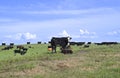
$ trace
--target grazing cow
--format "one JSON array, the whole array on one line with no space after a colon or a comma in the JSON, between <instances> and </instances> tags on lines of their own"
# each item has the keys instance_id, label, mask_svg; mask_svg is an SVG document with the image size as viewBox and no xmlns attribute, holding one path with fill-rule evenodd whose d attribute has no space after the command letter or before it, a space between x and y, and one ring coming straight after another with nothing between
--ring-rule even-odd
<instances>
[{"instance_id":1,"label":"grazing cow","mask_svg":"<svg viewBox=\"0 0 120 78\"><path fill-rule=\"evenodd\" d=\"M14 46L10 45L5 47L1 50L8 50L14 48L12 47Z\"/></svg>"},{"instance_id":2,"label":"grazing cow","mask_svg":"<svg viewBox=\"0 0 120 78\"><path fill-rule=\"evenodd\" d=\"M71 45L69 44L69 40L72 38L68 37L63 37L57 38L59 37L54 37L52 38L50 44L51 42L52 52L55 52L56 54L56 48L57 46L61 46L62 49L60 50L64 50L67 46Z\"/></svg>"},{"instance_id":3,"label":"grazing cow","mask_svg":"<svg viewBox=\"0 0 120 78\"><path fill-rule=\"evenodd\" d=\"M17 49L23 49L25 47L21 45L19 45L18 44Z\"/></svg>"},{"instance_id":4,"label":"grazing cow","mask_svg":"<svg viewBox=\"0 0 120 78\"><path fill-rule=\"evenodd\" d=\"M17 50L19 49L14 50L14 54L16 55L16 53L21 53L19 54L24 55L27 51L29 49L26 48L22 48L24 49L21 49Z\"/></svg>"},{"instance_id":5,"label":"grazing cow","mask_svg":"<svg viewBox=\"0 0 120 78\"><path fill-rule=\"evenodd\" d=\"M23 51L27 51L29 49L27 48L23 48Z\"/></svg>"}]
</instances>

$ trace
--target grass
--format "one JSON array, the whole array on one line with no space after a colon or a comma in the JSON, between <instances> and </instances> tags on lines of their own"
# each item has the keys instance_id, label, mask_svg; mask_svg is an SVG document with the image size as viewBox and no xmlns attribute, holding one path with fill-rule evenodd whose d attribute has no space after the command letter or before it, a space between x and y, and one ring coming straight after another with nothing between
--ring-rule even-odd
<instances>
[{"instance_id":1,"label":"grass","mask_svg":"<svg viewBox=\"0 0 120 78\"><path fill-rule=\"evenodd\" d=\"M119 78L120 76L120 44L116 45L108 45L110 46L103 45L99 46L92 44L91 44L89 48L83 48L83 46L72 46L72 48L74 52L73 54L67 54L65 55L60 53L60 51L58 47L57 49L57 53L52 53L47 50L47 48L48 44L33 44L29 45L25 45L23 46L27 47L31 46L33 48L29 48L28 52L24 55L22 56L19 54L18 53L15 57L13 51L15 48L11 50L1 51L0 54L0 78ZM0 46L0 49L4 47L2 46Z\"/></svg>"}]
</instances>

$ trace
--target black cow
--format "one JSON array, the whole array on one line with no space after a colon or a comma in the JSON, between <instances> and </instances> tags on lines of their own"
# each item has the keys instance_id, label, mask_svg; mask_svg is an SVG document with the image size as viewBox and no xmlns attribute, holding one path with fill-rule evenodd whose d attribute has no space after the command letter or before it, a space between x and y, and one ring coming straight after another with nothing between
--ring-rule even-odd
<instances>
[{"instance_id":1,"label":"black cow","mask_svg":"<svg viewBox=\"0 0 120 78\"><path fill-rule=\"evenodd\" d=\"M10 43L11 46L14 46L14 43Z\"/></svg>"},{"instance_id":2,"label":"black cow","mask_svg":"<svg viewBox=\"0 0 120 78\"><path fill-rule=\"evenodd\" d=\"M6 44L7 43L2 43L2 46L5 46Z\"/></svg>"},{"instance_id":3,"label":"black cow","mask_svg":"<svg viewBox=\"0 0 120 78\"><path fill-rule=\"evenodd\" d=\"M5 47L1 50L8 50L13 48L15 48L11 45Z\"/></svg>"},{"instance_id":4,"label":"black cow","mask_svg":"<svg viewBox=\"0 0 120 78\"><path fill-rule=\"evenodd\" d=\"M18 49L14 50L14 54L16 55L16 53L21 53L19 54L24 55L27 51L29 49L26 48L22 48L24 49Z\"/></svg>"},{"instance_id":5,"label":"black cow","mask_svg":"<svg viewBox=\"0 0 120 78\"><path fill-rule=\"evenodd\" d=\"M62 50L66 48L68 45L69 47L69 40L72 38L68 37L52 37L51 41L50 44L51 42L52 52L55 52L56 54L56 48L57 46L61 46Z\"/></svg>"},{"instance_id":6,"label":"black cow","mask_svg":"<svg viewBox=\"0 0 120 78\"><path fill-rule=\"evenodd\" d=\"M38 44L41 44L41 42L38 42Z\"/></svg>"},{"instance_id":7,"label":"black cow","mask_svg":"<svg viewBox=\"0 0 120 78\"><path fill-rule=\"evenodd\" d=\"M77 47L78 46L81 46L85 44L85 42L76 42Z\"/></svg>"},{"instance_id":8,"label":"black cow","mask_svg":"<svg viewBox=\"0 0 120 78\"><path fill-rule=\"evenodd\" d=\"M27 42L27 44L30 44L30 42Z\"/></svg>"}]
</instances>

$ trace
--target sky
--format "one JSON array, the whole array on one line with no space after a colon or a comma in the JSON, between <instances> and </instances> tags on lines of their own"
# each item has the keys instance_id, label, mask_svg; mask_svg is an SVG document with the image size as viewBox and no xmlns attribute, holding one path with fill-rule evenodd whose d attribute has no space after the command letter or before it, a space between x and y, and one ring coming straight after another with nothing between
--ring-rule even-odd
<instances>
[{"instance_id":1,"label":"sky","mask_svg":"<svg viewBox=\"0 0 120 78\"><path fill-rule=\"evenodd\" d=\"M115 41L120 42L120 0L0 0L0 43L4 42L8 44L10 43L21 44L28 42L28 41L32 43L37 43L38 41L47 42L53 37L65 37L69 36L73 38L72 39L71 41L90 42L98 42L111 41Z\"/></svg>"}]
</instances>

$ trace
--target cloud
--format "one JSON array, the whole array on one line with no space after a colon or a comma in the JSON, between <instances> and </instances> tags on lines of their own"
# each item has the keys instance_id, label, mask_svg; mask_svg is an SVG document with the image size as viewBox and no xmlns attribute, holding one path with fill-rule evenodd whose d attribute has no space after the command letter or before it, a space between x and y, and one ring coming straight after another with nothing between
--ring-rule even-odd
<instances>
[{"instance_id":1,"label":"cloud","mask_svg":"<svg viewBox=\"0 0 120 78\"><path fill-rule=\"evenodd\" d=\"M29 40L30 39L36 39L36 34L26 33L23 34L23 35L25 39Z\"/></svg>"},{"instance_id":2,"label":"cloud","mask_svg":"<svg viewBox=\"0 0 120 78\"><path fill-rule=\"evenodd\" d=\"M88 30L84 29L80 29L80 34L83 35L95 35L97 33L93 32L89 32Z\"/></svg>"},{"instance_id":3,"label":"cloud","mask_svg":"<svg viewBox=\"0 0 120 78\"><path fill-rule=\"evenodd\" d=\"M48 36L49 40L51 37L67 37L71 35L69 34L68 33L66 30L63 30L62 32L52 35L49 37Z\"/></svg>"},{"instance_id":4,"label":"cloud","mask_svg":"<svg viewBox=\"0 0 120 78\"><path fill-rule=\"evenodd\" d=\"M49 39L54 36L55 37L68 37L69 36L73 38L74 39L93 39L98 37L96 33L95 32L91 32L86 29L80 29L80 31L78 31L74 32L76 31L68 33L66 30L64 30L61 32L55 35L50 36ZM74 34L75 33L77 34Z\"/></svg>"},{"instance_id":5,"label":"cloud","mask_svg":"<svg viewBox=\"0 0 120 78\"><path fill-rule=\"evenodd\" d=\"M84 30L80 29L80 33L81 35L88 34L90 33L86 30Z\"/></svg>"},{"instance_id":6,"label":"cloud","mask_svg":"<svg viewBox=\"0 0 120 78\"><path fill-rule=\"evenodd\" d=\"M96 33L97 32L91 32L86 29L79 29L81 30L77 33L79 34L72 34L72 36L71 34L72 38L78 39L82 38L83 39L93 39L98 37Z\"/></svg>"},{"instance_id":7,"label":"cloud","mask_svg":"<svg viewBox=\"0 0 120 78\"><path fill-rule=\"evenodd\" d=\"M62 33L57 34L60 36L66 37L70 36L65 29L64 31L63 29Z\"/></svg>"},{"instance_id":8,"label":"cloud","mask_svg":"<svg viewBox=\"0 0 120 78\"><path fill-rule=\"evenodd\" d=\"M36 34L32 34L28 32L26 33L18 33L14 35L9 35L5 36L6 38L18 40L33 40L37 38Z\"/></svg>"},{"instance_id":9,"label":"cloud","mask_svg":"<svg viewBox=\"0 0 120 78\"><path fill-rule=\"evenodd\" d=\"M114 36L115 35L119 35L120 34L120 30L115 30L117 31L112 31L107 33L107 35Z\"/></svg>"}]
</instances>

